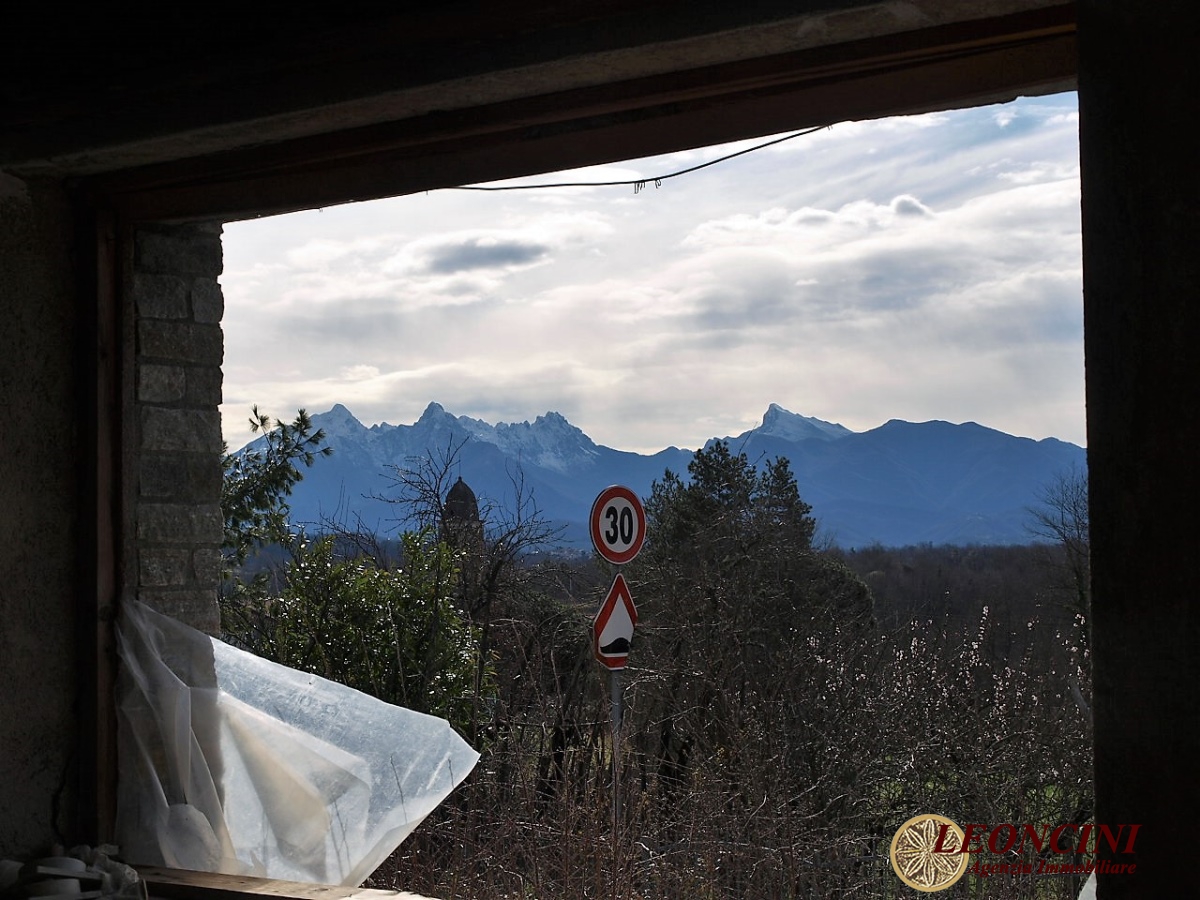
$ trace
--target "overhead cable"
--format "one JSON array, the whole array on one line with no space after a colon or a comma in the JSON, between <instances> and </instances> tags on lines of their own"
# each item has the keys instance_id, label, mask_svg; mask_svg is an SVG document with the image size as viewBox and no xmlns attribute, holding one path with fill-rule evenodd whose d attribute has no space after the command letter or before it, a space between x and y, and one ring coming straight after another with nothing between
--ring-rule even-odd
<instances>
[{"instance_id":1,"label":"overhead cable","mask_svg":"<svg viewBox=\"0 0 1200 900\"><path fill-rule=\"evenodd\" d=\"M657 189L663 181L684 175L775 145L831 127L827 125L821 125L790 134L687 168L663 175L640 179L609 181L548 183L511 185L482 185L454 186L445 189L452 190L479 191L497 192L502 191L534 190L556 188L633 186L635 194L643 190L652 182Z\"/></svg>"}]
</instances>

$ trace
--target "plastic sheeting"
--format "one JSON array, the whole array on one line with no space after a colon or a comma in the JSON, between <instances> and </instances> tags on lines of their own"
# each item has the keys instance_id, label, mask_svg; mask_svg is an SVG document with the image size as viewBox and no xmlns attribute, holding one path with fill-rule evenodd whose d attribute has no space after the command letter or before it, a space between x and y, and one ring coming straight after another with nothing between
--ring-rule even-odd
<instances>
[{"instance_id":1,"label":"plastic sheeting","mask_svg":"<svg viewBox=\"0 0 1200 900\"><path fill-rule=\"evenodd\" d=\"M479 757L444 720L396 707L342 685L255 657L136 603L126 603L117 633L122 667L118 696L120 757L117 834L124 858L136 863L297 881L358 886L472 770Z\"/></svg>"}]
</instances>

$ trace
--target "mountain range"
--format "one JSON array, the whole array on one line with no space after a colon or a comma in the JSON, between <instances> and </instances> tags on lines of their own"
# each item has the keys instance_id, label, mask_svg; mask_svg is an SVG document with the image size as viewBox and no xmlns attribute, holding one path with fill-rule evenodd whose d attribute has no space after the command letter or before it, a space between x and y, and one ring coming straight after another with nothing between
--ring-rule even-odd
<instances>
[{"instance_id":1,"label":"mountain range","mask_svg":"<svg viewBox=\"0 0 1200 900\"><path fill-rule=\"evenodd\" d=\"M1061 440L1017 437L973 423L891 421L863 433L771 405L757 428L723 439L755 463L783 456L789 459L803 499L812 506L820 537L846 548L872 545L899 546L918 544L1015 544L1031 542L1029 507L1037 505L1040 489L1065 471L1086 471L1086 450ZM364 425L341 403L311 418L325 433L333 454L309 467L290 498L293 522L307 524L358 520L384 534L395 529L398 516L392 475L455 451L452 475L464 479L483 503L512 506L514 477L518 475L544 517L562 528L563 546L588 551L586 520L595 496L609 484L622 483L644 497L667 468L685 477L692 451L671 446L649 456L599 445L555 411L528 422L495 424L450 413L433 402L413 425Z\"/></svg>"}]
</instances>

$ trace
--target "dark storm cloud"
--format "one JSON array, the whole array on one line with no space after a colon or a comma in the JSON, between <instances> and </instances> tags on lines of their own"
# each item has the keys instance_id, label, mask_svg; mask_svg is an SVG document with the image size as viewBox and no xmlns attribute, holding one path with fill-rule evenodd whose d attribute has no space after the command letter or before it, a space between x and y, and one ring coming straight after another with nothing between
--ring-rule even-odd
<instances>
[{"instance_id":1,"label":"dark storm cloud","mask_svg":"<svg viewBox=\"0 0 1200 900\"><path fill-rule=\"evenodd\" d=\"M431 272L438 274L450 274L467 270L502 268L507 266L524 265L537 261L546 255L550 249L548 245L522 241L476 238L464 242L437 246L429 249L426 267Z\"/></svg>"}]
</instances>

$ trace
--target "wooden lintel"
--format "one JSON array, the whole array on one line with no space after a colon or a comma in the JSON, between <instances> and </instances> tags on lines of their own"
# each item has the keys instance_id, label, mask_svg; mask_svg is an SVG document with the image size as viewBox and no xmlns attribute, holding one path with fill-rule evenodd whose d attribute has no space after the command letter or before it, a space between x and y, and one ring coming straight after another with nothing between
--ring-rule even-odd
<instances>
[{"instance_id":1,"label":"wooden lintel","mask_svg":"<svg viewBox=\"0 0 1200 900\"><path fill-rule=\"evenodd\" d=\"M123 466L120 440L122 367L120 306L116 232L113 216L106 211L78 210L80 302L80 357L88 361L80 390L80 419L93 451L81 474L81 507L87 511L79 546L80 579L77 612L80 670L87 673L81 683L79 714L80 773L78 814L75 828L79 841L111 842L116 806L117 750L115 698L116 662L114 623L121 572L120 555L121 528L119 518Z\"/></svg>"},{"instance_id":2,"label":"wooden lintel","mask_svg":"<svg viewBox=\"0 0 1200 900\"><path fill-rule=\"evenodd\" d=\"M119 175L100 177L110 191L147 190L183 182L198 183L253 177L298 166L309 168L365 156L433 145L456 139L474 139L522 128L544 128L684 104L695 104L770 91L796 92L838 80L890 74L1002 51L1052 47L1075 35L1074 5L1065 5L994 19L966 22L729 63L689 69L461 109L429 113L382 124L345 129L284 142L136 169Z\"/></svg>"},{"instance_id":3,"label":"wooden lintel","mask_svg":"<svg viewBox=\"0 0 1200 900\"><path fill-rule=\"evenodd\" d=\"M221 218L227 220L533 174L662 153L835 122L981 104L1073 86L1075 70L1075 35L1069 32L1041 36L998 48L879 60L855 73L805 70L789 79L761 80L735 91L700 93L663 91L651 106L627 101L585 114L563 98L556 121L545 110L524 120L512 110L476 109L471 127L431 127L429 121L398 124L386 138L373 143L357 132L322 137L320 153L312 145L229 155L94 182L130 219Z\"/></svg>"},{"instance_id":4,"label":"wooden lintel","mask_svg":"<svg viewBox=\"0 0 1200 900\"><path fill-rule=\"evenodd\" d=\"M962 60L994 57L1007 51L1029 55L1064 57L1061 47L1069 43L1069 72L1057 74L1061 78L1073 77L1074 8L1071 4L993 19L962 23L778 55L559 92L463 110L436 112L385 124L354 128L281 143L137 169L95 179L103 193L122 194L262 178L291 171L300 173L346 165L383 154L426 155L419 150L443 152L447 142L479 140L520 130L565 128L582 131L621 117L641 119L684 107L701 110L736 99L774 93L799 94L841 81L860 81L872 77L903 77L907 71L942 66L950 86ZM1015 87L1026 88L1038 64L1025 71L1011 69L996 73ZM868 103L859 117L895 114L894 106L873 111ZM833 122L845 118L832 110L819 119ZM967 96L977 89L972 82L958 92ZM780 130L818 122L780 124ZM707 142L736 138L719 136Z\"/></svg>"}]
</instances>

